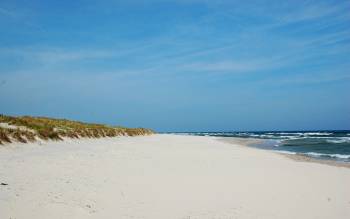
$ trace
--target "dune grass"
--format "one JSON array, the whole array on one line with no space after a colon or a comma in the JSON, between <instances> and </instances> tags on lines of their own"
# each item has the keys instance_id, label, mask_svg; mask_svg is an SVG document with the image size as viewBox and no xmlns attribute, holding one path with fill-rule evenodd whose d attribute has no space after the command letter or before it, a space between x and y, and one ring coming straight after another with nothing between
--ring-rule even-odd
<instances>
[{"instance_id":1,"label":"dune grass","mask_svg":"<svg viewBox=\"0 0 350 219\"><path fill-rule=\"evenodd\" d=\"M143 128L134 128L116 127L99 124L87 123L76 121L43 117L38 117L24 116L16 117L12 116L0 115L0 123L4 123L12 126L9 128L0 127L0 144L9 143L16 141L25 143L28 142L32 142L39 138L45 140L63 140L64 137L73 138L91 138L112 137L125 135L125 136L148 135L154 133L152 130Z\"/></svg>"}]
</instances>

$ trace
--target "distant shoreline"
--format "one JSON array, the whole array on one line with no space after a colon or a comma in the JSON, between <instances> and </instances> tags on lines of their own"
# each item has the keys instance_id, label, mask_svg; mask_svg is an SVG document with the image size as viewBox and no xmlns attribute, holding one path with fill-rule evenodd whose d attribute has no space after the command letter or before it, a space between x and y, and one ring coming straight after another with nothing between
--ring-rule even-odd
<instances>
[{"instance_id":1,"label":"distant shoreline","mask_svg":"<svg viewBox=\"0 0 350 219\"><path fill-rule=\"evenodd\" d=\"M289 158L295 161L302 162L310 162L328 165L333 166L350 168L350 163L348 162L343 162L331 160L319 159L300 154L291 154L281 153L277 151L270 150L266 150ZM255 144L262 143L265 141L261 139L248 138L228 137L218 137L217 140L236 145L246 146L257 149L261 150L265 150L266 149L259 148L253 145Z\"/></svg>"}]
</instances>

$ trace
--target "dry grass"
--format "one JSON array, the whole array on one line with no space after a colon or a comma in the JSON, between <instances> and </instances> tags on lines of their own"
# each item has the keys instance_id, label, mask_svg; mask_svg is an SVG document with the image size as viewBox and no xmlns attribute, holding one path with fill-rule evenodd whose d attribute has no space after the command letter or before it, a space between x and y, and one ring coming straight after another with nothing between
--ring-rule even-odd
<instances>
[{"instance_id":1,"label":"dry grass","mask_svg":"<svg viewBox=\"0 0 350 219\"><path fill-rule=\"evenodd\" d=\"M7 143L11 143L11 139L9 137L7 129L0 128L0 144Z\"/></svg>"},{"instance_id":2,"label":"dry grass","mask_svg":"<svg viewBox=\"0 0 350 219\"><path fill-rule=\"evenodd\" d=\"M133 128L115 127L99 124L85 123L77 121L73 121L64 119L58 119L42 117L35 117L25 116L17 117L0 115L0 123L8 123L6 124L17 126L17 129L0 128L0 144L9 143L13 141L23 142L23 143L35 141L37 137L44 140L61 140L65 137L72 138L89 138L112 137L124 135L130 136L143 135L149 135L155 132L151 131L153 130L141 128Z\"/></svg>"},{"instance_id":3,"label":"dry grass","mask_svg":"<svg viewBox=\"0 0 350 219\"><path fill-rule=\"evenodd\" d=\"M19 129L10 129L0 128L0 144L9 143L13 142L11 141L16 141L24 143L30 142L34 142L35 140L35 135L33 132L21 130Z\"/></svg>"}]
</instances>

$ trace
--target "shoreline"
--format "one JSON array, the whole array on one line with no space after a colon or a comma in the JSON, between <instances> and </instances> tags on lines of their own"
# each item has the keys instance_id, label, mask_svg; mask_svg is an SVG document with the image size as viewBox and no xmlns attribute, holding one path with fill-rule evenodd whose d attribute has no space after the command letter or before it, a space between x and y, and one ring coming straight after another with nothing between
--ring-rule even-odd
<instances>
[{"instance_id":1,"label":"shoreline","mask_svg":"<svg viewBox=\"0 0 350 219\"><path fill-rule=\"evenodd\" d=\"M340 167L350 168L350 162L345 162L337 161L333 160L319 159L304 155L300 154L292 154L282 153L278 151L271 150L260 148L251 145L263 142L265 140L259 139L249 138L229 137L218 137L220 138L215 137L220 141L221 141L232 144L237 145L253 148L260 150L269 151L276 154L279 154L293 160L297 162L309 162L316 163L333 166Z\"/></svg>"}]
</instances>

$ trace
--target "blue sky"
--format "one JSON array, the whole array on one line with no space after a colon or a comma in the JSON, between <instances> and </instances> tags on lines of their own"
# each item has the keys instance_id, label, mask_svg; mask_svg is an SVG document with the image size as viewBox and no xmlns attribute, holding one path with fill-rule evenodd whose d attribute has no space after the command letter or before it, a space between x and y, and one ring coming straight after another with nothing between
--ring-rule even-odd
<instances>
[{"instance_id":1,"label":"blue sky","mask_svg":"<svg viewBox=\"0 0 350 219\"><path fill-rule=\"evenodd\" d=\"M192 0L65 1L32 1L0 0L0 113L14 115L39 115L137 127L149 127L159 131L283 130L318 129L350 129L350 1L343 0L285 1L270 0L262 1L246 1L222 0L214 1Z\"/></svg>"}]
</instances>

